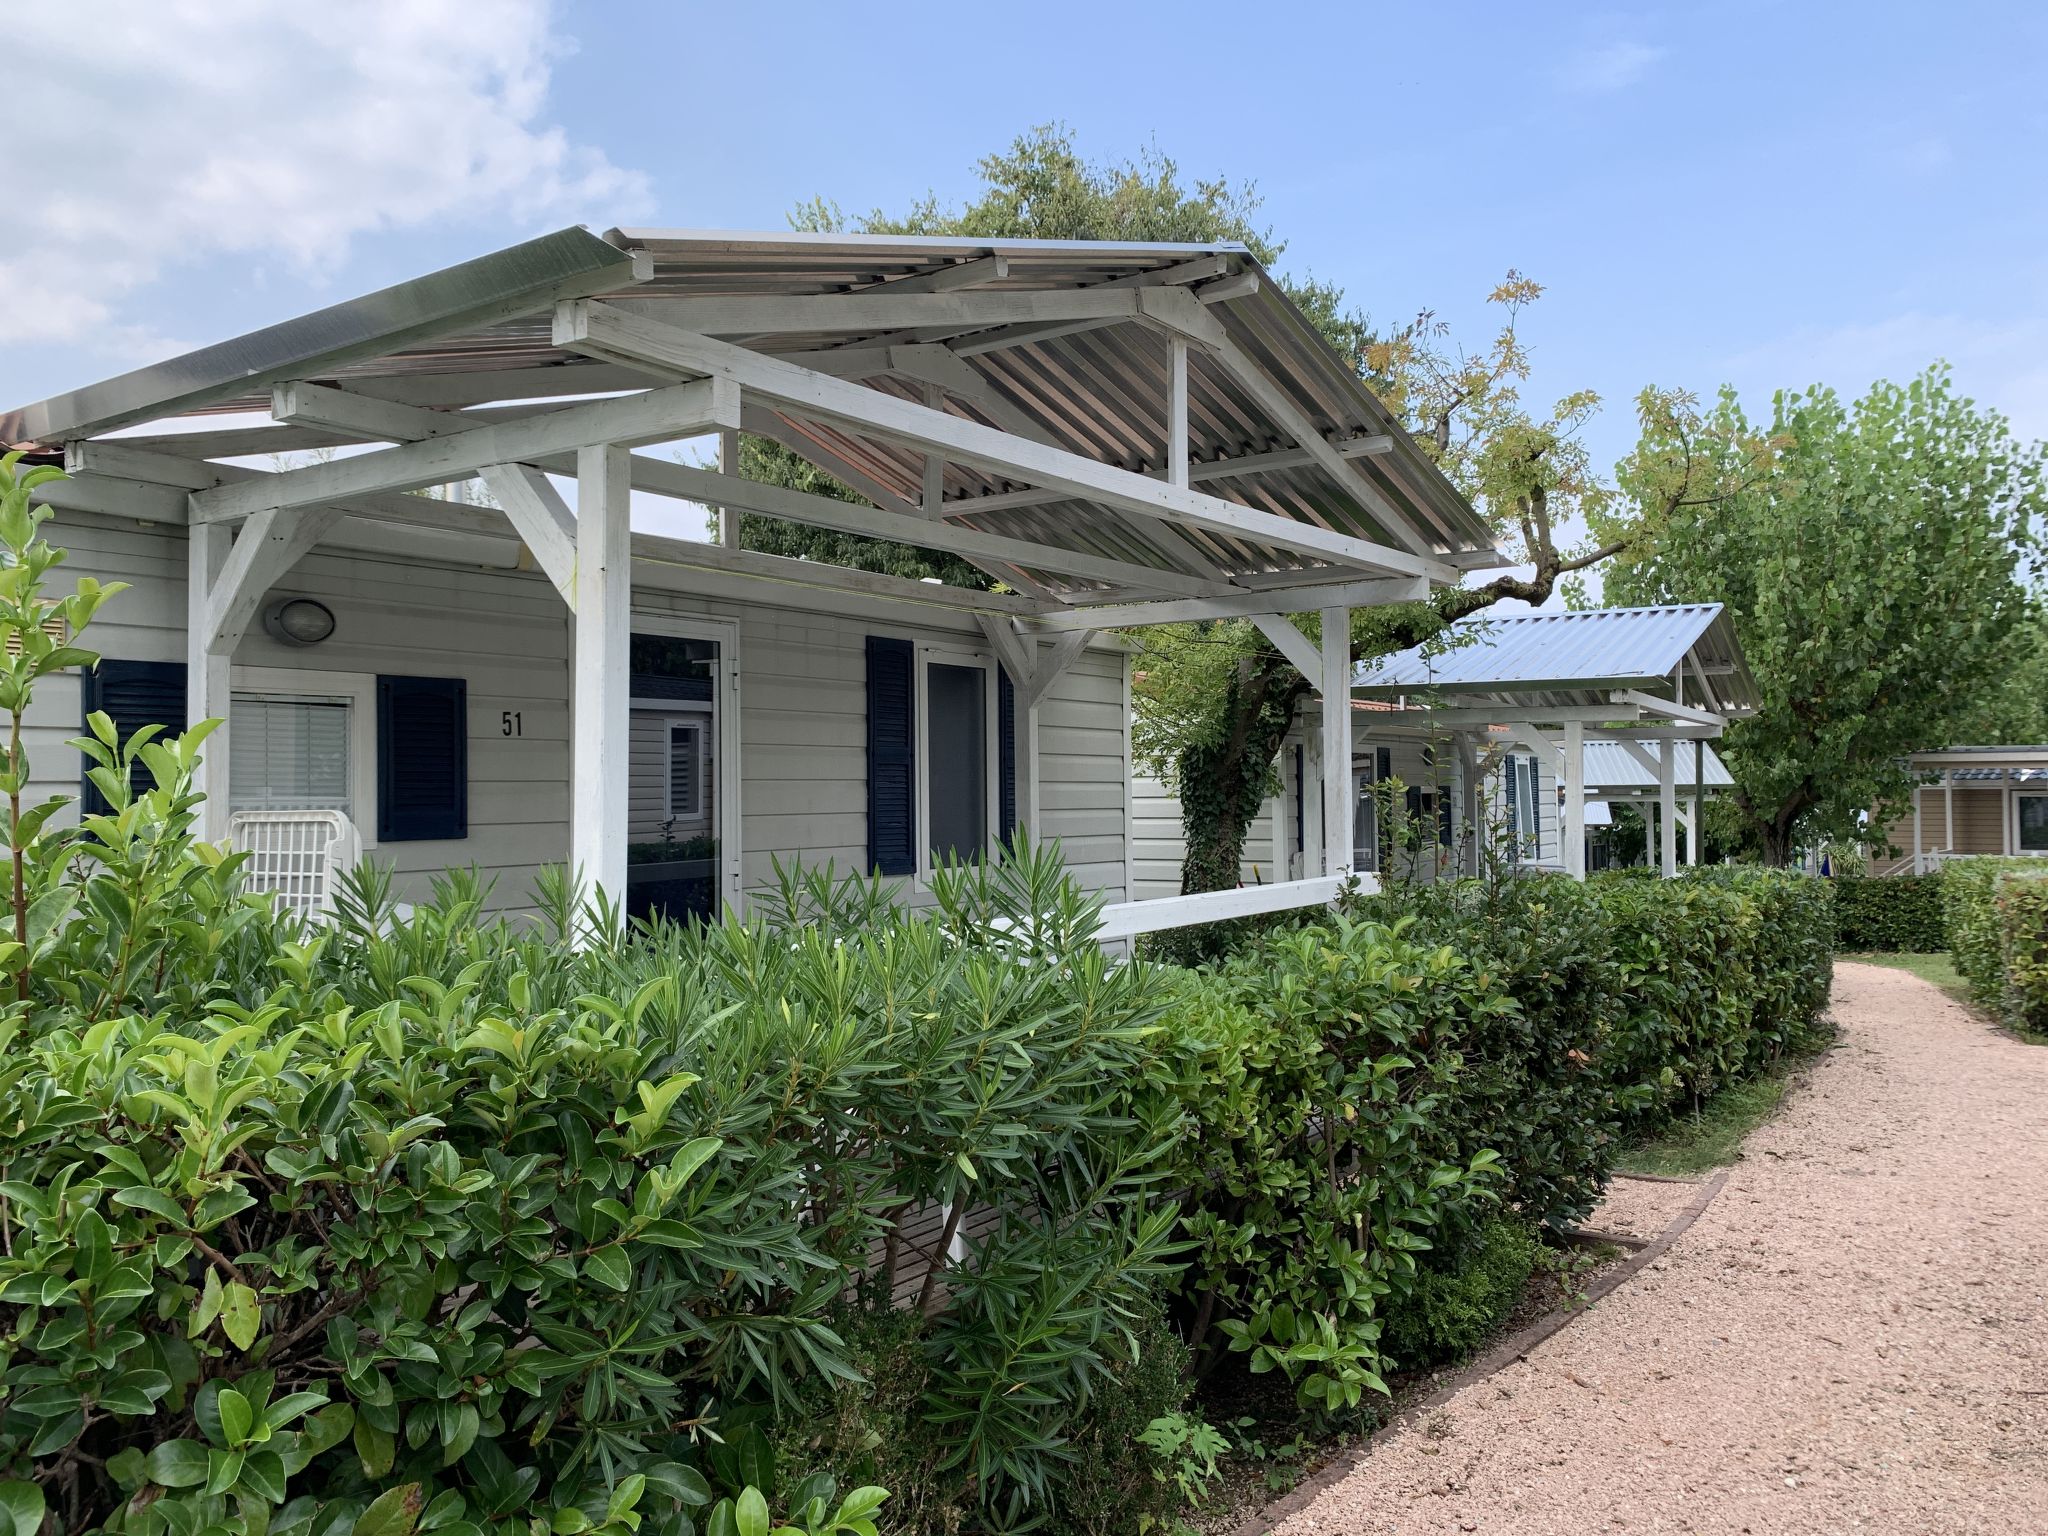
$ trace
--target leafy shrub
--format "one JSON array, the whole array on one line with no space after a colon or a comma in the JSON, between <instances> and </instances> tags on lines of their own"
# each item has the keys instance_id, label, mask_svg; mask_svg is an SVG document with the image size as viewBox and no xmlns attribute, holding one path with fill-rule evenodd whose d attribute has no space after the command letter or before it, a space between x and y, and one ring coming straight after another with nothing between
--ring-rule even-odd
<instances>
[{"instance_id":1,"label":"leafy shrub","mask_svg":"<svg viewBox=\"0 0 2048 1536\"><path fill-rule=\"evenodd\" d=\"M2007 875L1999 880L1995 896L2004 978L2003 1005L2007 1021L2032 1035L2048 1035L2048 880L2036 875Z\"/></svg>"},{"instance_id":2,"label":"leafy shrub","mask_svg":"<svg viewBox=\"0 0 2048 1536\"><path fill-rule=\"evenodd\" d=\"M1226 1351L1244 1354L1253 1373L1281 1370L1311 1406L1333 1413L1357 1408L1366 1391L1384 1392L1377 1312L1382 1298L1408 1285L1434 1231L1457 1206L1488 1198L1500 1158L1489 1148L1461 1144L1456 1120L1444 1112L1464 1062L1456 1047L1474 1015L1514 1009L1499 989L1448 947L1417 945L1395 929L1338 916L1329 926L1292 931L1246 949L1219 971L1187 982L1179 1026L1183 1050L1199 1063L1200 1075L1185 1088L1190 1128L1179 1149L1174 1182L1186 1189L1186 1228L1196 1245L1184 1286L1189 1346L1205 1366Z\"/></svg>"},{"instance_id":3,"label":"leafy shrub","mask_svg":"<svg viewBox=\"0 0 2048 1536\"><path fill-rule=\"evenodd\" d=\"M121 742L98 714L80 747L109 809L67 830L17 800L28 773L17 726L5 766L18 928L0 954L14 996L0 1015L0 1290L8 1347L0 1356L0 1494L15 1525L155 1536L402 1536L538 1529L555 1535L764 1531L778 1506L790 1530L872 1536L884 1491L776 1467L773 1429L804 1386L855 1375L834 1317L870 1285L886 1305L911 1217L946 1211L918 1298L919 1439L992 1525L1041 1513L1065 1459L1064 1424L1133 1350L1153 1289L1172 1273L1177 1209L1159 1186L1182 1117L1155 972L1111 963L1092 941L1096 912L1046 851L938 874L934 917L908 917L877 884L789 874L755 922L625 931L550 878L535 928L483 921L484 889L458 874L406 916L373 870L351 883L334 926L313 935L237 887L238 859L193 840L192 771L207 730ZM81 627L106 592L44 600L38 584L57 563L7 459L0 517L0 625L13 637L4 700L17 717L44 672L94 661L43 632L52 612ZM955 1236L972 1208L982 1234L956 1259Z\"/></svg>"},{"instance_id":4,"label":"leafy shrub","mask_svg":"<svg viewBox=\"0 0 2048 1536\"><path fill-rule=\"evenodd\" d=\"M1750 1075L1787 1055L1814 1049L1830 1036L1824 1017L1832 984L1833 956L1838 946L1835 911L1836 883L1786 871L1718 866L1697 870L1688 878L1735 891L1755 906L1757 921L1746 929L1751 947L1747 965L1752 984L1744 1026L1747 1044L1739 1076Z\"/></svg>"},{"instance_id":5,"label":"leafy shrub","mask_svg":"<svg viewBox=\"0 0 2048 1536\"><path fill-rule=\"evenodd\" d=\"M1946 861L1940 875L1944 924L1954 965L1970 989L1973 1000L1986 1009L2002 1015L2006 1007L2005 946L1996 901L2001 880L2009 876L2020 880L2048 875L2041 861L2015 858L1978 857Z\"/></svg>"},{"instance_id":6,"label":"leafy shrub","mask_svg":"<svg viewBox=\"0 0 2048 1536\"><path fill-rule=\"evenodd\" d=\"M1879 877L1841 875L1833 880L1837 949L1846 952L1936 952L1949 947L1942 912L1942 877L1938 874Z\"/></svg>"},{"instance_id":7,"label":"leafy shrub","mask_svg":"<svg viewBox=\"0 0 2048 1536\"><path fill-rule=\"evenodd\" d=\"M1406 1369L1466 1359L1489 1341L1513 1313L1533 1274L1541 1246L1536 1233L1525 1223L1509 1216L1495 1216L1479 1226L1472 1243L1424 1264L1411 1290L1388 1305L1383 1343L1389 1355Z\"/></svg>"},{"instance_id":8,"label":"leafy shrub","mask_svg":"<svg viewBox=\"0 0 2048 1536\"><path fill-rule=\"evenodd\" d=\"M1514 1007L1478 1014L1456 1046L1464 1060L1457 1093L1447 1109L1461 1121L1460 1141L1494 1148L1500 1155L1500 1198L1533 1223L1557 1225L1581 1218L1599 1198L1624 1116L1650 1093L1609 1070L1623 1009L1622 980L1613 956L1609 920L1596 888L1560 878L1395 887L1357 904L1359 910L1408 919L1410 935L1460 951L1513 1000ZM1451 1231L1445 1242L1458 1247L1469 1234Z\"/></svg>"}]
</instances>

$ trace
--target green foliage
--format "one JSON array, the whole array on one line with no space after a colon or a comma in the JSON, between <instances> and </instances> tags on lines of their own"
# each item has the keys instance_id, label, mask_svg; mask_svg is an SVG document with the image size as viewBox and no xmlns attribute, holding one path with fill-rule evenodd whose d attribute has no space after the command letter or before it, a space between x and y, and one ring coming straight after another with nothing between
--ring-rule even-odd
<instances>
[{"instance_id":1,"label":"green foliage","mask_svg":"<svg viewBox=\"0 0 2048 1536\"><path fill-rule=\"evenodd\" d=\"M1280 1370L1308 1404L1332 1415L1356 1410L1367 1392L1385 1392L1378 1315L1382 1298L1409 1285L1434 1233L1460 1209L1493 1199L1500 1156L1489 1147L1463 1144L1446 1109L1463 1064L1456 1048L1475 1018L1515 1007L1497 987L1449 947L1415 944L1400 929L1338 916L1331 925L1266 938L1183 990L1182 1045L1200 1064L1176 1178L1188 1187L1186 1227L1197 1246L1183 1287L1191 1312L1190 1345L1207 1364L1226 1351L1244 1355L1253 1374Z\"/></svg>"},{"instance_id":2,"label":"green foliage","mask_svg":"<svg viewBox=\"0 0 2048 1536\"><path fill-rule=\"evenodd\" d=\"M2041 866L2030 860L1981 857L1946 860L1939 874L1943 924L1956 969L1968 987L1971 1000L1995 1013L2002 1009L2004 996L2004 953L1996 899L1999 882L2008 875L2019 877L2042 873Z\"/></svg>"},{"instance_id":3,"label":"green foliage","mask_svg":"<svg viewBox=\"0 0 2048 1536\"><path fill-rule=\"evenodd\" d=\"M948 208L929 195L898 215L876 209L851 221L837 203L820 196L796 209L791 225L804 231L959 237L978 240L1033 239L1246 244L1263 263L1277 260L1282 249L1256 221L1259 200L1253 188L1220 178L1186 180L1175 161L1152 149L1125 161L1091 162L1082 155L1069 128L1046 124L1021 135L1005 150L979 160L979 192L964 207ZM742 518L742 542L749 549L979 589L997 585L983 570L951 554L790 524L749 513ZM742 441L742 472L751 479L862 503L865 499L779 443L748 436ZM1313 282L1288 285L1339 340L1351 337L1353 355L1364 323L1345 308L1337 290Z\"/></svg>"},{"instance_id":4,"label":"green foliage","mask_svg":"<svg viewBox=\"0 0 2048 1536\"><path fill-rule=\"evenodd\" d=\"M1940 873L1944 922L1955 967L1965 982L1972 1001L2030 1036L2048 1035L2048 925L2048 871L2038 859L1988 857L1947 860Z\"/></svg>"},{"instance_id":5,"label":"green foliage","mask_svg":"<svg viewBox=\"0 0 2048 1536\"><path fill-rule=\"evenodd\" d=\"M1834 879L1837 949L1843 952L1934 952L1948 947L1942 912L1942 879L1938 874L1877 877L1846 875Z\"/></svg>"},{"instance_id":6,"label":"green foliage","mask_svg":"<svg viewBox=\"0 0 2048 1536\"><path fill-rule=\"evenodd\" d=\"M1682 509L1619 557L1605 580L1606 597L1619 602L1724 601L1763 698L1758 714L1730 724L1721 752L1732 773L1747 838L1773 864L1784 864L1798 843L1856 837L1864 813L1900 805L1912 786L1906 755L1966 738L2038 616L2019 577L2048 504L2042 445L2015 441L2003 419L1956 394L1946 369L1937 367L1901 386L1882 382L1851 404L1826 389L1779 393L1772 409L1776 461L1726 495ZM1640 445L1619 471L1622 487L1638 500L1651 498L1704 452L1734 458L1751 429L1732 391L1724 391L1703 433L1648 421Z\"/></svg>"},{"instance_id":7,"label":"green foliage","mask_svg":"<svg viewBox=\"0 0 2048 1536\"><path fill-rule=\"evenodd\" d=\"M1406 1369L1457 1361L1474 1354L1497 1334L1521 1301L1542 1248L1535 1230L1511 1216L1495 1216L1479 1226L1470 1244L1450 1249L1441 1260L1435 1255L1419 1269L1414 1286L1388 1306L1383 1344L1390 1357Z\"/></svg>"},{"instance_id":8,"label":"green foliage","mask_svg":"<svg viewBox=\"0 0 2048 1536\"><path fill-rule=\"evenodd\" d=\"M2003 1000L2006 1019L2018 1029L2032 1036L2048 1036L2048 879L2008 876L1999 882L1995 899L2005 982Z\"/></svg>"},{"instance_id":9,"label":"green foliage","mask_svg":"<svg viewBox=\"0 0 2048 1536\"><path fill-rule=\"evenodd\" d=\"M0 1264L0 1305L12 1309L0 1462L65 1487L64 1525L175 1536L222 1524L320 1536L348 1517L464 1532L532 1516L556 1529L745 1530L781 1486L758 1415L854 1368L831 1316L912 1213L935 1204L989 1214L965 1261L932 1272L918 1348L927 1369L916 1429L956 1486L975 1489L989 1523L1014 1525L1049 1498L1069 1416L1120 1361L1171 1261L1177 1215L1162 1174L1180 1114L1157 1020L1165 999L1148 967L1112 965L1090 940L1094 910L1044 852L938 876L934 918L906 917L876 885L791 876L753 924L565 937L559 888L553 927L527 931L481 922L475 888L454 877L407 918L393 913L374 879L356 888L333 931L306 937L258 901L232 896L232 869L190 838L189 749L183 743L145 752L165 782L141 797L105 769L111 814L89 821L83 913L58 927L33 1011L12 1013L0 1086L0 1183L12 1244ZM864 1518L815 1486L785 1499L792 1527L860 1529Z\"/></svg>"}]
</instances>

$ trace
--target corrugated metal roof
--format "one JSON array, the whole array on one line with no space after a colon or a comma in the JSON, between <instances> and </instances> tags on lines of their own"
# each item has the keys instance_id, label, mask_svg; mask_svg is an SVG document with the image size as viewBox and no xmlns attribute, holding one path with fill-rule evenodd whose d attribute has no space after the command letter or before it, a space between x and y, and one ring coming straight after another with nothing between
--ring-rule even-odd
<instances>
[{"instance_id":1,"label":"corrugated metal roof","mask_svg":"<svg viewBox=\"0 0 2048 1536\"><path fill-rule=\"evenodd\" d=\"M929 293L960 266L985 261L989 277L953 291L987 293L1181 287L1349 464L1343 477L1314 462L1230 371L1195 346L1189 356L1189 447L1198 490L1297 521L1466 566L1484 562L1494 543L1484 523L1244 247L618 229L600 239L572 229L1 416L0 441L55 443L162 417L267 410L272 384L305 379L429 405L458 406L641 387L660 380L555 347L550 323L557 298L588 295L658 320L671 304L703 300L886 293L895 282ZM1135 472L1164 475L1169 340L1143 315L1107 321L877 331L722 335L770 355L945 342L980 379L981 398L949 392L946 410ZM1172 521L1138 519L950 461L944 471L945 516L967 526L1178 573L1192 557L1234 577L1340 571L1312 557ZM922 452L779 411L763 425L907 503L922 497ZM924 400L918 380L884 372L860 381L902 399ZM1069 596L1093 593L1100 583L1030 571L1031 580ZM1231 289L1205 300L1202 286L1225 281Z\"/></svg>"},{"instance_id":2,"label":"corrugated metal roof","mask_svg":"<svg viewBox=\"0 0 2048 1536\"><path fill-rule=\"evenodd\" d=\"M1635 758L1621 743L1612 741L1586 741L1582 747L1587 790L1627 796L1644 792L1655 793L1658 788L1658 774ZM1705 767L1700 781L1708 792L1731 788L1734 782L1721 758L1710 745L1703 744ZM1694 757L1690 743L1678 743L1674 772L1675 781L1681 793L1695 784Z\"/></svg>"},{"instance_id":3,"label":"corrugated metal roof","mask_svg":"<svg viewBox=\"0 0 2048 1536\"><path fill-rule=\"evenodd\" d=\"M1709 684L1716 708L1725 713L1755 708L1757 693L1720 603L1648 607L1473 614L1454 623L1437 642L1359 665L1353 682L1366 696L1389 697L1428 692L1461 696L1460 701L1563 707L1601 705L1615 689L1635 689L1671 697L1673 673L1686 664L1697 671L1686 691L1697 693L1699 675Z\"/></svg>"}]
</instances>

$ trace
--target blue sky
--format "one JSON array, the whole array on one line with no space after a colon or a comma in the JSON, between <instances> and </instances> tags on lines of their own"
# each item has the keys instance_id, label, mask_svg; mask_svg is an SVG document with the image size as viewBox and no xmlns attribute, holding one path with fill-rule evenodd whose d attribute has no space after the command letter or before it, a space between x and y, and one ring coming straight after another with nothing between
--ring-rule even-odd
<instances>
[{"instance_id":1,"label":"blue sky","mask_svg":"<svg viewBox=\"0 0 2048 1536\"><path fill-rule=\"evenodd\" d=\"M1100 6L708 6L514 0L386 0L290 10L257 0L79 0L30 41L14 130L40 202L0 246L0 394L15 404L460 259L569 221L776 229L796 202L823 193L854 212L970 193L975 159L1037 122L1065 121L1090 154L1111 158L1154 142L1192 174L1255 180L1291 268L1336 281L1373 316L1394 321L1428 305L1481 341L1487 289L1511 266L1549 286L1524 329L1537 352L1536 397L1591 386L1608 402L1588 436L1602 465L1632 442L1631 396L1648 382L1709 392L1726 380L1760 405L1774 387L1825 381L1849 391L1948 357L1965 386L2032 435L2048 435L2047 6L1798 4L1758 0L1602 9L1472 3L1398 7Z\"/></svg>"}]
</instances>

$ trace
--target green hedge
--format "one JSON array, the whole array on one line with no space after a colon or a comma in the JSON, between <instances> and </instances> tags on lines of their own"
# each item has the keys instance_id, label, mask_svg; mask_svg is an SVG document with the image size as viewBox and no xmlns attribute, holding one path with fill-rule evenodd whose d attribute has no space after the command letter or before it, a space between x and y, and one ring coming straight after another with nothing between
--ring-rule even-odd
<instances>
[{"instance_id":1,"label":"green hedge","mask_svg":"<svg viewBox=\"0 0 2048 1536\"><path fill-rule=\"evenodd\" d=\"M2033 1035L2048 1035L2048 880L2037 876L2008 876L2000 882L1996 897L2004 975L2004 1004L2007 1018L2017 1027Z\"/></svg>"},{"instance_id":2,"label":"green hedge","mask_svg":"<svg viewBox=\"0 0 2048 1536\"><path fill-rule=\"evenodd\" d=\"M1988 858L1955 859L1944 865L1941 875L1944 914L1954 963L1977 1003L2007 1022L2033 1033L2048 1033L2048 869L2041 860Z\"/></svg>"},{"instance_id":3,"label":"green hedge","mask_svg":"<svg viewBox=\"0 0 2048 1536\"><path fill-rule=\"evenodd\" d=\"M1930 953L1948 949L1948 937L1943 915L1943 882L1939 874L1874 877L1847 875L1834 878L1836 946L1842 952L1889 952Z\"/></svg>"}]
</instances>

